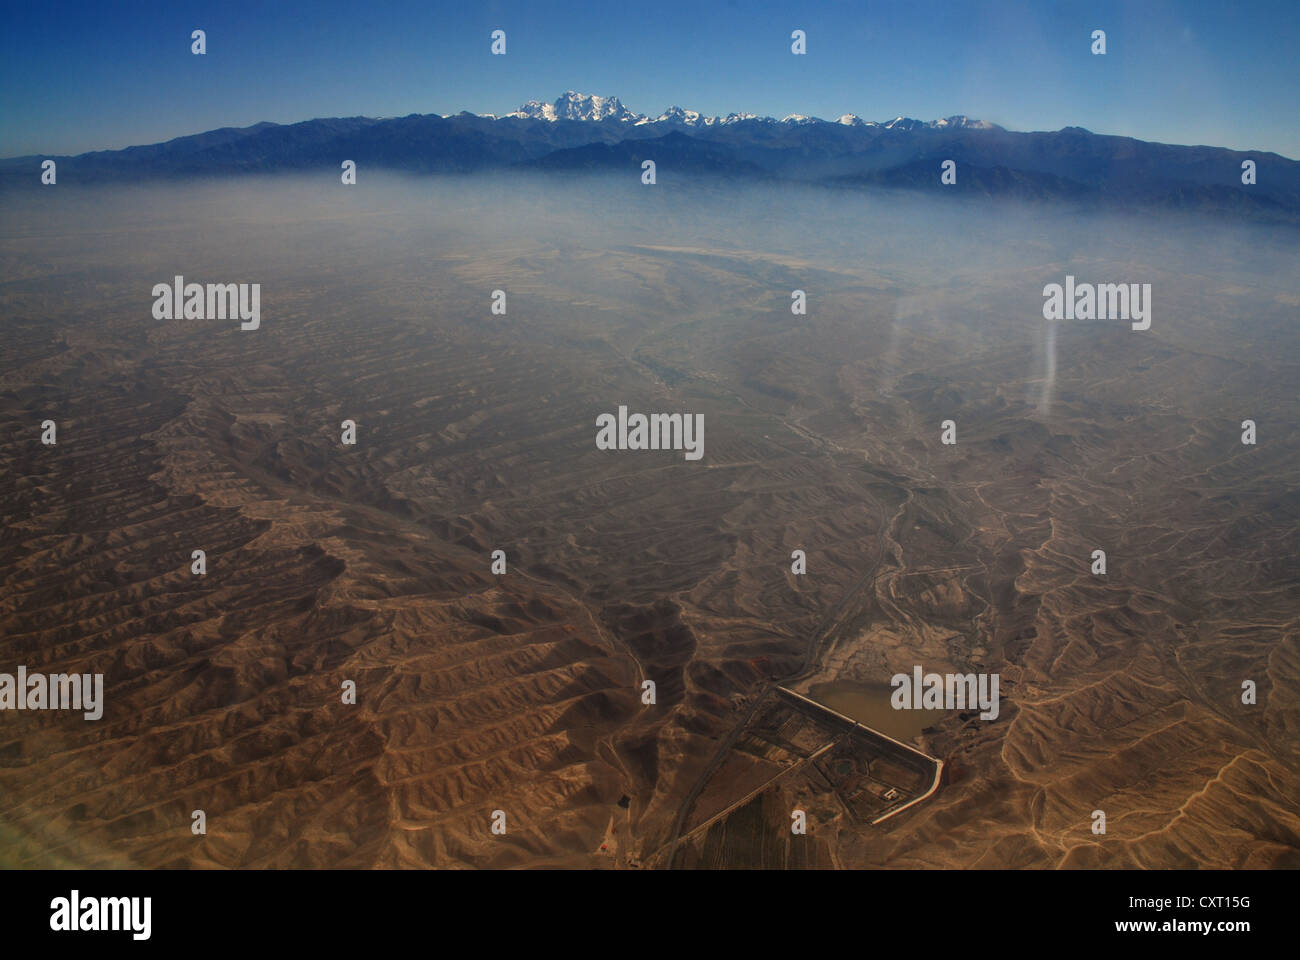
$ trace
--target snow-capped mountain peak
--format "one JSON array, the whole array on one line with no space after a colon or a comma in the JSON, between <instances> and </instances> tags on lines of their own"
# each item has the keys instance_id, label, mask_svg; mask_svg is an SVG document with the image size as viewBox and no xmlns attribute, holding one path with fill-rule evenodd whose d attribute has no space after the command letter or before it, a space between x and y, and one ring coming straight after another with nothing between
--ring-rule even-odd
<instances>
[{"instance_id":1,"label":"snow-capped mountain peak","mask_svg":"<svg viewBox=\"0 0 1300 960\"><path fill-rule=\"evenodd\" d=\"M708 126L717 122L717 117L705 117L698 111L684 109L678 106L671 106L651 122L671 121L691 126Z\"/></svg>"},{"instance_id":2,"label":"snow-capped mountain peak","mask_svg":"<svg viewBox=\"0 0 1300 960\"><path fill-rule=\"evenodd\" d=\"M771 122L775 122L769 117L760 117L755 114L743 112L737 113L734 112L729 114L725 118L721 118L718 122L724 125L732 124L748 120L761 120Z\"/></svg>"},{"instance_id":3,"label":"snow-capped mountain peak","mask_svg":"<svg viewBox=\"0 0 1300 960\"><path fill-rule=\"evenodd\" d=\"M641 119L641 115L635 114L626 108L617 97L605 97L579 93L571 90L565 92L552 103L530 100L506 116L553 121L564 120L597 121L610 119L633 122Z\"/></svg>"},{"instance_id":4,"label":"snow-capped mountain peak","mask_svg":"<svg viewBox=\"0 0 1300 960\"><path fill-rule=\"evenodd\" d=\"M719 125L725 126L745 121L776 122L773 118L747 113L732 113L724 117L710 116L674 105L655 117L635 113L625 107L617 97L589 95L568 90L553 102L530 100L503 117L545 120L602 121L610 120L641 126L661 123L695 128ZM907 131L919 129L967 129L988 130L1001 128L994 124L958 115L927 122L900 116L886 122L867 121L853 113L846 113L831 122L842 126ZM779 123L797 125L816 124L829 122L816 117L800 114L790 114L781 119ZM485 114L484 119L495 119L495 115Z\"/></svg>"},{"instance_id":5,"label":"snow-capped mountain peak","mask_svg":"<svg viewBox=\"0 0 1300 960\"><path fill-rule=\"evenodd\" d=\"M938 129L1000 129L997 125L986 121L974 120L963 115L957 115L929 122L927 126Z\"/></svg>"}]
</instances>

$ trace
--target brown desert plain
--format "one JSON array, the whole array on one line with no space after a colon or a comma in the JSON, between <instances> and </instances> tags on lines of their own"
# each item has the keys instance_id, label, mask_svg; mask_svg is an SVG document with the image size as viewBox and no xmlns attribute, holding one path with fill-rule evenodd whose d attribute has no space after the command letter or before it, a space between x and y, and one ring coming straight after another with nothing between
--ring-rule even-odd
<instances>
[{"instance_id":1,"label":"brown desert plain","mask_svg":"<svg viewBox=\"0 0 1300 960\"><path fill-rule=\"evenodd\" d=\"M701 867L1132 868L1300 866L1300 323L1300 246L1293 232L1212 223L814 188L663 183L654 190L597 178L372 178L346 189L330 176L43 191L0 198L0 671L103 673L103 718L67 711L0 711L0 859L6 867L681 868ZM942 710L884 731L945 765L936 793L875 824L891 800L925 794L928 773L904 750L888 756L801 708L796 692L872 725L895 672L994 672L1002 679L998 717ZM261 328L244 332L236 320L154 320L152 287L179 275L198 283L260 283ZM1065 280L1151 283L1153 322L1043 320L1043 286ZM596 417L618 409L704 415L704 454L596 449ZM791 810L807 811L808 834L791 834ZM807 292L807 315L791 314L791 291ZM57 422L57 445L41 444L43 420ZM356 422L357 444L340 443L343 420ZM1244 419L1257 422L1258 443L1241 443ZM190 572L195 549L206 551L206 575Z\"/></svg>"}]
</instances>

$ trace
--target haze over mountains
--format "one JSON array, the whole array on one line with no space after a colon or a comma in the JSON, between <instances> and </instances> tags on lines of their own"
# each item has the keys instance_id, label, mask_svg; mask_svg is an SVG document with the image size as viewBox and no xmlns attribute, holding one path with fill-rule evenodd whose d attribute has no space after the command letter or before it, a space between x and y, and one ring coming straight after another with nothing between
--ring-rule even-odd
<instances>
[{"instance_id":1,"label":"haze over mountains","mask_svg":"<svg viewBox=\"0 0 1300 960\"><path fill-rule=\"evenodd\" d=\"M151 145L56 158L61 183L128 182L185 177L339 169L342 160L354 160L359 168L428 173L462 173L514 169L566 172L588 170L638 172L643 159L655 159L660 184L669 185L682 174L806 182L848 188L876 186L940 190L940 165L947 159L957 163L957 182L942 189L968 194L1079 202L1095 206L1179 208L1269 222L1300 223L1300 163L1273 153L1153 143L1070 127L1052 132L1018 132L959 115L926 122L900 116L878 123L848 113L832 121L795 114L779 119L742 113L712 118L674 105L655 117L630 111L618 98L566 92L552 103L530 100L508 115L413 115L397 118L322 118L291 124L259 123L246 128L224 128ZM41 156L0 160L0 188L39 186ZM1242 163L1256 163L1256 184L1242 184Z\"/></svg>"}]
</instances>

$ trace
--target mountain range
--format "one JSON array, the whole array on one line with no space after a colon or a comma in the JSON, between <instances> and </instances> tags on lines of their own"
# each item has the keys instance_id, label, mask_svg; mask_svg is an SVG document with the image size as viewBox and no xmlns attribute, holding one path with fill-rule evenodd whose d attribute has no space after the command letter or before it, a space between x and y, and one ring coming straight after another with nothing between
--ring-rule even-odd
<instances>
[{"instance_id":1,"label":"mountain range","mask_svg":"<svg viewBox=\"0 0 1300 960\"><path fill-rule=\"evenodd\" d=\"M1018 132L960 115L926 122L901 116L880 123L845 114L832 121L798 114L778 119L738 113L716 118L675 106L654 117L632 112L617 98L566 92L553 102L529 101L507 115L413 115L397 118L324 118L290 124L260 123L244 128L224 128L151 145L61 157L30 156L0 160L0 187L39 185L42 160L57 160L59 183L130 182L166 178L338 169L343 160L355 160L360 171L377 168L420 173L461 173L514 169L551 172L622 171L638 177L643 159L656 160L658 183L668 185L681 174L812 182L840 188L888 187L1091 203L1101 206L1184 208L1267 221L1300 223L1300 163L1274 153L1152 143L1129 137L1096 134L1076 126L1048 132ZM944 160L956 161L956 184L941 186L939 171ZM1242 184L1243 161L1255 162L1255 184Z\"/></svg>"},{"instance_id":2,"label":"mountain range","mask_svg":"<svg viewBox=\"0 0 1300 960\"><path fill-rule=\"evenodd\" d=\"M528 101L504 117L523 119L593 121L611 120L636 126L651 124L669 124L694 128L731 125L750 120L772 123L825 123L819 118L796 114L786 116L781 121L748 113L732 113L725 117L708 117L696 111L673 105L656 117L634 113L624 106L618 98L587 95L569 90L552 103L535 100ZM924 122L900 116L886 122L866 121L853 114L844 114L833 122L847 126L910 130L920 128L1001 129L988 122L971 120L963 116L955 116L936 121ZM488 114L488 118L497 119L496 115Z\"/></svg>"}]
</instances>

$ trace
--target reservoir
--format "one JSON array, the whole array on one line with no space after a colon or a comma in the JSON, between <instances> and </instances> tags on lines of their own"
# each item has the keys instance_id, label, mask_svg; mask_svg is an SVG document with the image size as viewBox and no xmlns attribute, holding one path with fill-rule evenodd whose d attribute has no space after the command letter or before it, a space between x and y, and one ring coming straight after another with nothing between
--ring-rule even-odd
<instances>
[{"instance_id":1,"label":"reservoir","mask_svg":"<svg viewBox=\"0 0 1300 960\"><path fill-rule=\"evenodd\" d=\"M895 710L889 702L894 689L886 684L864 684L840 681L814 685L808 692L809 698L862 724L910 745L924 728L937 722L945 716L946 710L905 709Z\"/></svg>"}]
</instances>

